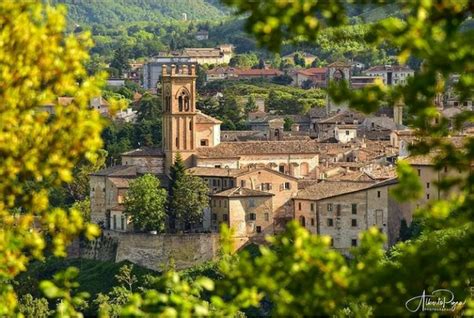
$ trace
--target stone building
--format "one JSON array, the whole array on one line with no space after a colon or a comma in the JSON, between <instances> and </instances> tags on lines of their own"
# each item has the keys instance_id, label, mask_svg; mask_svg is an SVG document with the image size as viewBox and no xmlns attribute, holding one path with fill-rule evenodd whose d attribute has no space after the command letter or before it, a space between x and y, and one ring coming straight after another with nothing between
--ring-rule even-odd
<instances>
[{"instance_id":1,"label":"stone building","mask_svg":"<svg viewBox=\"0 0 474 318\"><path fill-rule=\"evenodd\" d=\"M299 192L294 200L294 218L304 227L313 233L321 235L327 235L331 237L333 247L344 252L348 252L350 248L359 245L359 233L374 226L388 236L386 247L393 245L398 239L400 226L402 218L411 223L411 214L409 208L395 202L389 195L389 189L397 183L397 179L390 179L381 182L365 181L326 181L307 187Z\"/></svg>"},{"instance_id":2,"label":"stone building","mask_svg":"<svg viewBox=\"0 0 474 318\"><path fill-rule=\"evenodd\" d=\"M414 71L407 66L399 65L379 65L370 68L364 71L365 75L373 77L378 77L382 79L385 85L392 85L405 84L408 77L414 76Z\"/></svg>"},{"instance_id":3,"label":"stone building","mask_svg":"<svg viewBox=\"0 0 474 318\"><path fill-rule=\"evenodd\" d=\"M237 237L245 237L259 241L263 241L264 236L274 234L273 210L273 206L272 198L274 194L267 192L240 187L235 187L211 195L210 205L212 214L212 224L211 228L215 231L219 229L219 224L224 223L234 230L233 235Z\"/></svg>"}]
</instances>

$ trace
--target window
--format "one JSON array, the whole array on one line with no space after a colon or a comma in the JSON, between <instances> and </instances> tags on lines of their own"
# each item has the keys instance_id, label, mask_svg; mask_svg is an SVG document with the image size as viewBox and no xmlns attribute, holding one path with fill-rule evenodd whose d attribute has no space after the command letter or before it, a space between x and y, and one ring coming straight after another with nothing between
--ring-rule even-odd
<instances>
[{"instance_id":1,"label":"window","mask_svg":"<svg viewBox=\"0 0 474 318\"><path fill-rule=\"evenodd\" d=\"M261 186L261 190L264 191L268 191L272 189L271 184L272 183L262 183Z\"/></svg>"},{"instance_id":2,"label":"window","mask_svg":"<svg viewBox=\"0 0 474 318\"><path fill-rule=\"evenodd\" d=\"M280 165L279 168L279 172L284 173L285 172L285 168L284 165Z\"/></svg>"},{"instance_id":3,"label":"window","mask_svg":"<svg viewBox=\"0 0 474 318\"><path fill-rule=\"evenodd\" d=\"M203 146L208 146L208 139L201 139L200 141L200 145Z\"/></svg>"},{"instance_id":4,"label":"window","mask_svg":"<svg viewBox=\"0 0 474 318\"><path fill-rule=\"evenodd\" d=\"M265 213L264 215L265 221L269 221L269 213Z\"/></svg>"},{"instance_id":5,"label":"window","mask_svg":"<svg viewBox=\"0 0 474 318\"><path fill-rule=\"evenodd\" d=\"M327 211L332 211L333 209L333 205L330 203L328 203L327 206Z\"/></svg>"},{"instance_id":6,"label":"window","mask_svg":"<svg viewBox=\"0 0 474 318\"><path fill-rule=\"evenodd\" d=\"M298 204L298 209L301 211L302 206L300 201Z\"/></svg>"},{"instance_id":7,"label":"window","mask_svg":"<svg viewBox=\"0 0 474 318\"><path fill-rule=\"evenodd\" d=\"M192 123L190 120L189 125L189 129L191 132L192 128Z\"/></svg>"},{"instance_id":8,"label":"window","mask_svg":"<svg viewBox=\"0 0 474 318\"><path fill-rule=\"evenodd\" d=\"M117 222L116 215L113 215L113 229L117 229Z\"/></svg>"},{"instance_id":9,"label":"window","mask_svg":"<svg viewBox=\"0 0 474 318\"><path fill-rule=\"evenodd\" d=\"M121 230L124 230L125 228L125 219L123 215L121 217Z\"/></svg>"},{"instance_id":10,"label":"window","mask_svg":"<svg viewBox=\"0 0 474 318\"><path fill-rule=\"evenodd\" d=\"M357 214L357 204L352 204L351 207L352 214Z\"/></svg>"},{"instance_id":11,"label":"window","mask_svg":"<svg viewBox=\"0 0 474 318\"><path fill-rule=\"evenodd\" d=\"M356 227L357 225L357 219L352 219L351 222L352 227Z\"/></svg>"},{"instance_id":12,"label":"window","mask_svg":"<svg viewBox=\"0 0 474 318\"><path fill-rule=\"evenodd\" d=\"M179 148L179 141L178 137L176 137L175 142L176 147Z\"/></svg>"},{"instance_id":13,"label":"window","mask_svg":"<svg viewBox=\"0 0 474 318\"><path fill-rule=\"evenodd\" d=\"M315 207L314 203L311 203L311 211L315 211Z\"/></svg>"},{"instance_id":14,"label":"window","mask_svg":"<svg viewBox=\"0 0 474 318\"><path fill-rule=\"evenodd\" d=\"M337 208L336 215L339 216L341 215L341 204L337 204Z\"/></svg>"},{"instance_id":15,"label":"window","mask_svg":"<svg viewBox=\"0 0 474 318\"><path fill-rule=\"evenodd\" d=\"M234 185L234 180L229 180L229 187L233 187Z\"/></svg>"},{"instance_id":16,"label":"window","mask_svg":"<svg viewBox=\"0 0 474 318\"><path fill-rule=\"evenodd\" d=\"M447 173L448 172L448 168L446 165L444 168L444 172Z\"/></svg>"},{"instance_id":17,"label":"window","mask_svg":"<svg viewBox=\"0 0 474 318\"><path fill-rule=\"evenodd\" d=\"M349 135L350 131L349 133L349 130L347 130L345 131L346 135Z\"/></svg>"},{"instance_id":18,"label":"window","mask_svg":"<svg viewBox=\"0 0 474 318\"><path fill-rule=\"evenodd\" d=\"M245 187L246 185L246 181L245 180L241 180L241 187Z\"/></svg>"},{"instance_id":19,"label":"window","mask_svg":"<svg viewBox=\"0 0 474 318\"><path fill-rule=\"evenodd\" d=\"M430 183L428 183L430 182L426 183L426 188L429 189L430 187Z\"/></svg>"},{"instance_id":20,"label":"window","mask_svg":"<svg viewBox=\"0 0 474 318\"><path fill-rule=\"evenodd\" d=\"M381 196L381 191L377 191L377 197L380 198Z\"/></svg>"},{"instance_id":21,"label":"window","mask_svg":"<svg viewBox=\"0 0 474 318\"><path fill-rule=\"evenodd\" d=\"M430 198L430 194L427 194L426 197L429 201Z\"/></svg>"},{"instance_id":22,"label":"window","mask_svg":"<svg viewBox=\"0 0 474 318\"><path fill-rule=\"evenodd\" d=\"M221 165L215 165L215 168L221 168Z\"/></svg>"},{"instance_id":23,"label":"window","mask_svg":"<svg viewBox=\"0 0 474 318\"><path fill-rule=\"evenodd\" d=\"M212 214L212 219L213 221L217 220L217 214L215 213Z\"/></svg>"},{"instance_id":24,"label":"window","mask_svg":"<svg viewBox=\"0 0 474 318\"><path fill-rule=\"evenodd\" d=\"M256 229L256 231L257 233L261 233L262 231L261 226L257 226Z\"/></svg>"},{"instance_id":25,"label":"window","mask_svg":"<svg viewBox=\"0 0 474 318\"><path fill-rule=\"evenodd\" d=\"M421 176L421 171L422 170L418 169L417 168L418 176Z\"/></svg>"},{"instance_id":26,"label":"window","mask_svg":"<svg viewBox=\"0 0 474 318\"><path fill-rule=\"evenodd\" d=\"M334 240L331 236L330 241L330 246L333 247L334 245Z\"/></svg>"},{"instance_id":27,"label":"window","mask_svg":"<svg viewBox=\"0 0 474 318\"><path fill-rule=\"evenodd\" d=\"M255 199L253 198L249 198L249 202L248 206L251 207L255 207Z\"/></svg>"},{"instance_id":28,"label":"window","mask_svg":"<svg viewBox=\"0 0 474 318\"><path fill-rule=\"evenodd\" d=\"M351 246L356 247L357 245L357 239L352 239L351 242Z\"/></svg>"},{"instance_id":29,"label":"window","mask_svg":"<svg viewBox=\"0 0 474 318\"><path fill-rule=\"evenodd\" d=\"M228 214L223 214L223 221L228 221Z\"/></svg>"},{"instance_id":30,"label":"window","mask_svg":"<svg viewBox=\"0 0 474 318\"><path fill-rule=\"evenodd\" d=\"M223 179L225 180L222 180L223 187L227 187L227 179Z\"/></svg>"},{"instance_id":31,"label":"window","mask_svg":"<svg viewBox=\"0 0 474 318\"><path fill-rule=\"evenodd\" d=\"M285 190L289 190L290 188L290 183L289 182L285 182L284 184L284 188Z\"/></svg>"},{"instance_id":32,"label":"window","mask_svg":"<svg viewBox=\"0 0 474 318\"><path fill-rule=\"evenodd\" d=\"M250 220L255 221L256 219L256 214L254 213L250 213L249 218Z\"/></svg>"},{"instance_id":33,"label":"window","mask_svg":"<svg viewBox=\"0 0 474 318\"><path fill-rule=\"evenodd\" d=\"M327 219L327 226L332 227L334 223L332 218L328 218L330 219Z\"/></svg>"},{"instance_id":34,"label":"window","mask_svg":"<svg viewBox=\"0 0 474 318\"><path fill-rule=\"evenodd\" d=\"M300 225L303 227L305 227L306 223L305 217L304 216L300 216L299 221L300 221Z\"/></svg>"},{"instance_id":35,"label":"window","mask_svg":"<svg viewBox=\"0 0 474 318\"><path fill-rule=\"evenodd\" d=\"M104 186L103 191L104 193L106 190Z\"/></svg>"},{"instance_id":36,"label":"window","mask_svg":"<svg viewBox=\"0 0 474 318\"><path fill-rule=\"evenodd\" d=\"M217 186L217 180L216 179L212 179L212 184L213 186Z\"/></svg>"},{"instance_id":37,"label":"window","mask_svg":"<svg viewBox=\"0 0 474 318\"><path fill-rule=\"evenodd\" d=\"M315 225L315 221L314 218L311 218L311 226L314 226Z\"/></svg>"}]
</instances>

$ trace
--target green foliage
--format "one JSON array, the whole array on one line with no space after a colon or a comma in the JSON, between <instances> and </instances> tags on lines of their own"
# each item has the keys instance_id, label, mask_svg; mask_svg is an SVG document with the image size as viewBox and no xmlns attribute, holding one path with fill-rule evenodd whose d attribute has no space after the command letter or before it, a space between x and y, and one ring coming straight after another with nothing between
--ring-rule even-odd
<instances>
[{"instance_id":1,"label":"green foliage","mask_svg":"<svg viewBox=\"0 0 474 318\"><path fill-rule=\"evenodd\" d=\"M125 208L124 213L130 217L135 229L138 230L155 231L162 232L165 228L166 215L165 208L167 193L165 189L160 188L160 182L156 177L150 174L146 174L130 182L130 186L127 192L124 204Z\"/></svg>"},{"instance_id":2,"label":"green foliage","mask_svg":"<svg viewBox=\"0 0 474 318\"><path fill-rule=\"evenodd\" d=\"M187 174L186 174L174 182L173 187L173 195L171 205L172 214L175 216L177 224L179 224L182 229L187 229L193 226L201 226L203 219L203 215L204 209L208 207L209 200L208 195L209 189L206 183L199 177Z\"/></svg>"},{"instance_id":3,"label":"green foliage","mask_svg":"<svg viewBox=\"0 0 474 318\"><path fill-rule=\"evenodd\" d=\"M50 310L47 299L43 298L35 298L30 294L24 294L20 299L18 309L19 312L26 317L30 317L45 318L50 317L54 312Z\"/></svg>"},{"instance_id":4,"label":"green foliage","mask_svg":"<svg viewBox=\"0 0 474 318\"><path fill-rule=\"evenodd\" d=\"M284 120L284 131L291 131L291 127L294 123L293 119L289 117L285 117Z\"/></svg>"},{"instance_id":5,"label":"green foliage","mask_svg":"<svg viewBox=\"0 0 474 318\"><path fill-rule=\"evenodd\" d=\"M20 272L25 271L31 259L41 259L46 248L56 255L65 255L67 245L73 238L82 233L91 238L98 233L98 227L86 224L78 211L50 207L48 197L50 189L72 181L73 167L82 159L94 161L97 156L96 151L101 147L100 132L102 127L99 113L89 110L88 103L91 98L100 95L100 87L103 83L104 74L89 76L83 64L89 59L87 51L92 45L88 32L77 35L65 35L64 8L56 9L38 2L24 1L1 1L0 7L0 72L2 76L0 94L0 116L2 125L0 137L0 176L2 181L0 185L0 277L0 316L12 315L17 302L11 282ZM55 116L50 116L45 112L39 110L43 104L55 103ZM56 104L58 96L70 96L75 99L67 106ZM21 215L12 215L11 210L22 211Z\"/></svg>"},{"instance_id":6,"label":"green foliage","mask_svg":"<svg viewBox=\"0 0 474 318\"><path fill-rule=\"evenodd\" d=\"M169 211L170 219L172 219L173 227L182 230L189 229L193 226L199 226L202 224L203 212L208 205L209 200L208 195L209 190L207 184L200 178L186 173L184 163L182 162L181 155L178 153L175 159L175 162L170 170L170 177L171 181L168 201L169 203Z\"/></svg>"},{"instance_id":7,"label":"green foliage","mask_svg":"<svg viewBox=\"0 0 474 318\"><path fill-rule=\"evenodd\" d=\"M80 212L84 221L89 222L90 222L91 209L91 205L90 198L86 198L85 200L79 201L74 202L71 208Z\"/></svg>"},{"instance_id":8,"label":"green foliage","mask_svg":"<svg viewBox=\"0 0 474 318\"><path fill-rule=\"evenodd\" d=\"M246 113L253 112L257 110L257 106L256 104L255 97L252 95L251 94L248 98L247 103L245 105L245 111Z\"/></svg>"},{"instance_id":9,"label":"green foliage","mask_svg":"<svg viewBox=\"0 0 474 318\"><path fill-rule=\"evenodd\" d=\"M230 61L229 66L231 66L239 68L248 69L259 65L259 59L257 55L253 53L248 53L244 54L238 54L232 57Z\"/></svg>"},{"instance_id":10,"label":"green foliage","mask_svg":"<svg viewBox=\"0 0 474 318\"><path fill-rule=\"evenodd\" d=\"M80 311L87 307L87 303L86 299L90 296L85 292L73 293L79 286L76 280L79 273L78 269L74 267L69 267L64 271L56 273L53 277L53 281L43 281L39 284L41 289L47 298L51 299L58 300L56 310L57 315L60 317L73 317L80 316Z\"/></svg>"},{"instance_id":11,"label":"green foliage","mask_svg":"<svg viewBox=\"0 0 474 318\"><path fill-rule=\"evenodd\" d=\"M396 187L392 189L391 193L394 197L400 201L406 201L419 199L423 194L423 188L414 169L407 163L405 161L399 160L397 163L397 175L400 182Z\"/></svg>"},{"instance_id":12,"label":"green foliage","mask_svg":"<svg viewBox=\"0 0 474 318\"><path fill-rule=\"evenodd\" d=\"M153 95L149 93L145 93L140 100L138 107L138 121L141 121L145 119L157 119L161 117L162 105L161 96Z\"/></svg>"}]
</instances>

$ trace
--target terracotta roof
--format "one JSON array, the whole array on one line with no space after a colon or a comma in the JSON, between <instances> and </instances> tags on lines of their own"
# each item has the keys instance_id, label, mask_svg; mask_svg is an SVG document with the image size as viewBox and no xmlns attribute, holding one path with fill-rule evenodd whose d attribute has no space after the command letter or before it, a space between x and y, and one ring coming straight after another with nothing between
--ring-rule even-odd
<instances>
[{"instance_id":1,"label":"terracotta roof","mask_svg":"<svg viewBox=\"0 0 474 318\"><path fill-rule=\"evenodd\" d=\"M313 107L309 112L310 117L314 117L321 118L326 116L326 108L324 107Z\"/></svg>"},{"instance_id":2,"label":"terracotta roof","mask_svg":"<svg viewBox=\"0 0 474 318\"><path fill-rule=\"evenodd\" d=\"M252 197L270 196L274 196L274 194L272 193L256 190L240 187L234 187L215 194L210 195L216 197Z\"/></svg>"},{"instance_id":3,"label":"terracotta roof","mask_svg":"<svg viewBox=\"0 0 474 318\"><path fill-rule=\"evenodd\" d=\"M58 104L64 106L68 105L72 103L74 99L73 97L58 97Z\"/></svg>"},{"instance_id":4,"label":"terracotta roof","mask_svg":"<svg viewBox=\"0 0 474 318\"><path fill-rule=\"evenodd\" d=\"M237 75L242 76L267 76L272 75L277 76L283 74L283 72L277 69L249 69L245 70L241 69L236 69L236 71Z\"/></svg>"},{"instance_id":5,"label":"terracotta roof","mask_svg":"<svg viewBox=\"0 0 474 318\"><path fill-rule=\"evenodd\" d=\"M434 162L435 154L429 154L425 155L422 155L410 156L404 159L405 160L410 164L413 165L434 165Z\"/></svg>"},{"instance_id":6,"label":"terracotta roof","mask_svg":"<svg viewBox=\"0 0 474 318\"><path fill-rule=\"evenodd\" d=\"M135 157L160 157L164 156L164 154L161 148L151 147L143 147L141 148L140 148L123 153L122 152L122 156Z\"/></svg>"},{"instance_id":7,"label":"terracotta roof","mask_svg":"<svg viewBox=\"0 0 474 318\"><path fill-rule=\"evenodd\" d=\"M345 129L357 129L358 127L358 125L352 124L336 124L336 128Z\"/></svg>"},{"instance_id":8,"label":"terracotta roof","mask_svg":"<svg viewBox=\"0 0 474 318\"><path fill-rule=\"evenodd\" d=\"M232 177L237 175L243 171L239 169L222 168L204 167L193 167L186 170L191 174L202 177Z\"/></svg>"},{"instance_id":9,"label":"terracotta roof","mask_svg":"<svg viewBox=\"0 0 474 318\"><path fill-rule=\"evenodd\" d=\"M299 199L315 200L319 200L335 196L352 192L363 189L368 188L374 183L372 182L364 182L344 181L330 182L332 181L324 182L324 181L311 186L307 187L297 193L296 198Z\"/></svg>"},{"instance_id":10,"label":"terracotta roof","mask_svg":"<svg viewBox=\"0 0 474 318\"><path fill-rule=\"evenodd\" d=\"M128 178L116 177L109 177L108 179L113 183L115 187L120 188L129 188L129 182L132 180Z\"/></svg>"},{"instance_id":11,"label":"terracotta roof","mask_svg":"<svg viewBox=\"0 0 474 318\"><path fill-rule=\"evenodd\" d=\"M312 68L297 70L296 73L301 74L308 76L312 76L318 74L326 74L327 70L327 68L323 67L314 67Z\"/></svg>"},{"instance_id":12,"label":"terracotta roof","mask_svg":"<svg viewBox=\"0 0 474 318\"><path fill-rule=\"evenodd\" d=\"M199 124L220 124L223 122L219 120L203 113L199 111L197 111L196 116L196 123Z\"/></svg>"},{"instance_id":13,"label":"terracotta roof","mask_svg":"<svg viewBox=\"0 0 474 318\"><path fill-rule=\"evenodd\" d=\"M242 155L256 155L279 154L318 154L318 143L313 140L292 140L290 141L258 141L236 142L225 142L221 143L215 147L209 148L198 148L198 157L207 158L236 158Z\"/></svg>"},{"instance_id":14,"label":"terracotta roof","mask_svg":"<svg viewBox=\"0 0 474 318\"><path fill-rule=\"evenodd\" d=\"M369 181L365 182L365 181L356 182L358 181L341 181L331 182L333 181L324 182L324 181L308 187L298 192L296 199L315 200L320 200L332 197L354 192L362 190L395 184L398 182L397 178L393 178L376 183Z\"/></svg>"},{"instance_id":15,"label":"terracotta roof","mask_svg":"<svg viewBox=\"0 0 474 318\"><path fill-rule=\"evenodd\" d=\"M344 123L353 124L354 120L356 120L360 122L367 116L363 114L358 112L349 111L345 111L336 114L328 118L322 120L318 123L333 124L340 123Z\"/></svg>"},{"instance_id":16,"label":"terracotta roof","mask_svg":"<svg viewBox=\"0 0 474 318\"><path fill-rule=\"evenodd\" d=\"M184 50L183 48L183 52L182 56L197 57L220 57L222 53L220 49L214 48L185 48Z\"/></svg>"},{"instance_id":17,"label":"terracotta roof","mask_svg":"<svg viewBox=\"0 0 474 318\"><path fill-rule=\"evenodd\" d=\"M100 170L96 172L89 174L92 176L113 176L117 177L136 176L137 174L137 168L136 166L126 165L118 165L116 166L108 167Z\"/></svg>"},{"instance_id":18,"label":"terracotta roof","mask_svg":"<svg viewBox=\"0 0 474 318\"><path fill-rule=\"evenodd\" d=\"M387 71L404 72L412 72L414 71L410 68L406 66L400 65L392 65L388 66L384 65L376 65L378 66L374 66L364 71L364 73L373 72L383 72Z\"/></svg>"}]
</instances>

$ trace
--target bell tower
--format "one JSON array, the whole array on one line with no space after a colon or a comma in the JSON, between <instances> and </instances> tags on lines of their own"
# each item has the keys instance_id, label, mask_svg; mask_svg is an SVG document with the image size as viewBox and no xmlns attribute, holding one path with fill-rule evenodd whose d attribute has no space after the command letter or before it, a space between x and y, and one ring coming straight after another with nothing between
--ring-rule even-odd
<instances>
[{"instance_id":1,"label":"bell tower","mask_svg":"<svg viewBox=\"0 0 474 318\"><path fill-rule=\"evenodd\" d=\"M167 65L162 65L162 96L163 100L162 107L162 146L165 156L165 173L168 174L178 152L180 154L186 167L193 167L193 156L196 152L196 140L195 133L196 115L195 84L196 78L195 65L188 66L184 65L179 66L171 65L169 72Z\"/></svg>"}]
</instances>

